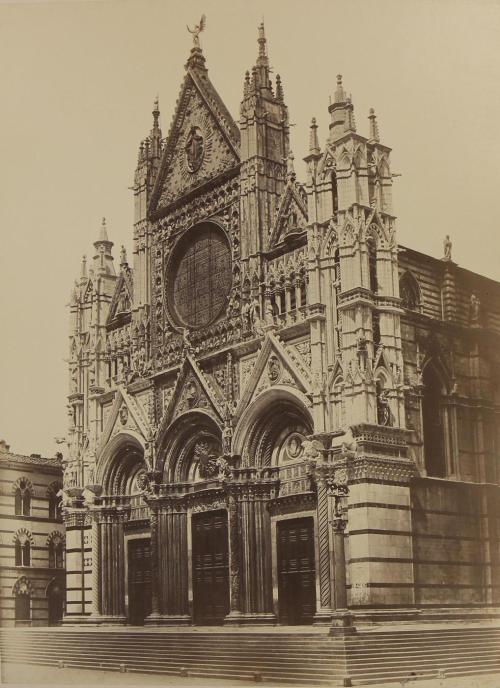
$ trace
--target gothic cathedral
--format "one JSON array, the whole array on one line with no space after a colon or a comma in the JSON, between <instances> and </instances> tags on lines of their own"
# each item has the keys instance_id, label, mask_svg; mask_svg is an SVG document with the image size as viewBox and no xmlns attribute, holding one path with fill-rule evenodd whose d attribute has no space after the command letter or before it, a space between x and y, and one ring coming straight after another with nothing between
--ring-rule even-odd
<instances>
[{"instance_id":1,"label":"gothic cathedral","mask_svg":"<svg viewBox=\"0 0 500 688\"><path fill-rule=\"evenodd\" d=\"M170 130L163 139L156 102L150 134L140 145L134 185L135 209L132 265L122 248L117 267L104 220L90 266L84 259L70 302L69 447L64 466L64 516L67 529L67 623L164 624L324 624L341 629L377 622L494 616L500 607L500 285L453 263L449 236L440 260L398 245L393 212L390 149L382 142L375 113L370 109L365 136L357 131L353 104L338 75L326 134L311 120L306 181L297 179L290 143L288 110L280 77L271 80L264 25L259 26L257 61L244 78L239 121L234 121L211 82L196 31Z\"/></svg>"}]
</instances>

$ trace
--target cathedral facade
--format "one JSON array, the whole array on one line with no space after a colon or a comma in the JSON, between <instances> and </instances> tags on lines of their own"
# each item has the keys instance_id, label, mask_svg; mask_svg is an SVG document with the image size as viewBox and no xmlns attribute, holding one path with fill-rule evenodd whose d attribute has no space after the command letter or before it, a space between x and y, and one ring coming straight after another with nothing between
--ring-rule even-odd
<instances>
[{"instance_id":1,"label":"cathedral facade","mask_svg":"<svg viewBox=\"0 0 500 688\"><path fill-rule=\"evenodd\" d=\"M117 268L104 220L90 266L85 261L71 297L68 450L64 466L64 508L67 554L67 623L194 624L327 624L339 629L379 621L495 616L500 606L500 285L454 264L448 236L442 258L436 259L398 245L393 211L390 149L382 142L375 113L370 109L365 135L357 132L353 104L339 76L331 106L329 131L321 134L312 119L305 181L297 179L289 137L289 117L280 76L271 81L264 26L259 26L256 64L244 77L239 121L234 120L211 83L198 37L196 33L169 133L163 138L156 102L150 134L140 145L134 185L135 211L132 264L122 248Z\"/></svg>"}]
</instances>

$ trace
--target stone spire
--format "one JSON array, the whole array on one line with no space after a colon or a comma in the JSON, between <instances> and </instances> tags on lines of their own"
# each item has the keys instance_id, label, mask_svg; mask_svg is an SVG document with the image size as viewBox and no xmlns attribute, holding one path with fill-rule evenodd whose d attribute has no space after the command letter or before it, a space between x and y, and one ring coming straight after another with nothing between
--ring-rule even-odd
<instances>
[{"instance_id":1,"label":"stone spire","mask_svg":"<svg viewBox=\"0 0 500 688\"><path fill-rule=\"evenodd\" d=\"M162 132L159 123L160 112L159 107L159 100L157 96L154 102L154 107L152 112L153 118L153 127L150 134L150 155L155 158L160 157L161 153Z\"/></svg>"},{"instance_id":2,"label":"stone spire","mask_svg":"<svg viewBox=\"0 0 500 688\"><path fill-rule=\"evenodd\" d=\"M379 130L374 108L370 108L369 113L368 119L370 120L369 125L369 141L374 142L379 142L380 140Z\"/></svg>"},{"instance_id":3,"label":"stone spire","mask_svg":"<svg viewBox=\"0 0 500 688\"><path fill-rule=\"evenodd\" d=\"M124 268L128 267L128 264L126 250L124 246L122 244L120 252L120 268Z\"/></svg>"},{"instance_id":4,"label":"stone spire","mask_svg":"<svg viewBox=\"0 0 500 688\"><path fill-rule=\"evenodd\" d=\"M107 230L106 220L103 216L99 232L98 239L94 242L95 254L93 258L94 272L96 274L104 274L115 275L112 252L113 242L109 240Z\"/></svg>"},{"instance_id":5,"label":"stone spire","mask_svg":"<svg viewBox=\"0 0 500 688\"><path fill-rule=\"evenodd\" d=\"M265 34L264 21L258 26L258 54L255 66L252 69L251 91L259 91L266 95L273 97L272 88L272 84L270 78L269 60L267 50L267 41ZM281 79L279 79L277 85L282 93Z\"/></svg>"},{"instance_id":6,"label":"stone spire","mask_svg":"<svg viewBox=\"0 0 500 688\"><path fill-rule=\"evenodd\" d=\"M86 255L83 255L82 258L81 265L81 269L80 276L82 281L85 281L87 277L87 259Z\"/></svg>"},{"instance_id":7,"label":"stone spire","mask_svg":"<svg viewBox=\"0 0 500 688\"><path fill-rule=\"evenodd\" d=\"M356 131L353 108L351 97L346 95L342 80L342 75L337 75L337 83L333 101L330 104L328 110L331 116L331 121L329 126L330 132L330 140L334 141L342 137L345 133L354 132Z\"/></svg>"},{"instance_id":8,"label":"stone spire","mask_svg":"<svg viewBox=\"0 0 500 688\"><path fill-rule=\"evenodd\" d=\"M336 90L334 96L334 104L345 103L347 99L346 94L343 87L342 80L342 75L338 74L337 77L337 85Z\"/></svg>"},{"instance_id":9,"label":"stone spire","mask_svg":"<svg viewBox=\"0 0 500 688\"><path fill-rule=\"evenodd\" d=\"M310 129L309 142L309 153L313 155L319 154L321 150L320 148L317 130L318 128L315 117L313 117L311 121Z\"/></svg>"}]
</instances>

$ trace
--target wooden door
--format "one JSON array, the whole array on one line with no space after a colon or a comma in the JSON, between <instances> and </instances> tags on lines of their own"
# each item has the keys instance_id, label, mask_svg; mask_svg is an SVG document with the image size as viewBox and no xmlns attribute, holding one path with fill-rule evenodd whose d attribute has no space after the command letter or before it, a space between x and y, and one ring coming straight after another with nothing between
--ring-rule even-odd
<instances>
[{"instance_id":1,"label":"wooden door","mask_svg":"<svg viewBox=\"0 0 500 688\"><path fill-rule=\"evenodd\" d=\"M143 625L145 619L151 612L151 562L150 539L146 538L144 539L130 540L128 543L128 619L130 624L135 625Z\"/></svg>"},{"instance_id":2,"label":"wooden door","mask_svg":"<svg viewBox=\"0 0 500 688\"><path fill-rule=\"evenodd\" d=\"M277 523L278 547L278 575L279 619L280 623L292 625L311 624L316 610L314 530L313 518L306 518L285 520Z\"/></svg>"},{"instance_id":3,"label":"wooden door","mask_svg":"<svg viewBox=\"0 0 500 688\"><path fill-rule=\"evenodd\" d=\"M193 597L193 615L195 623L203 625L213 625L221 624L229 611L228 547L227 511L218 511L193 515L192 522Z\"/></svg>"}]
</instances>

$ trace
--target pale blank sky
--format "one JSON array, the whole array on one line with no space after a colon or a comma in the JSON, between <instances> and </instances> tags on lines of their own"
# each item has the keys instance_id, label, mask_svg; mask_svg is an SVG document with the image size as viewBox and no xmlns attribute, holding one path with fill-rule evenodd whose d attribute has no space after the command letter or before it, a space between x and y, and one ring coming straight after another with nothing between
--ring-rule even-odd
<instances>
[{"instance_id":1,"label":"pale blank sky","mask_svg":"<svg viewBox=\"0 0 500 688\"><path fill-rule=\"evenodd\" d=\"M345 88L352 93L358 131L366 135L368 107L376 107L382 141L393 148L393 171L403 174L393 184L400 242L440 258L444 234L452 235L454 259L462 266L500 280L497 205L500 161L500 3L486 0L309 0L184 0L142 0L95 2L0 3L0 62L2 66L0 122L0 318L0 433L17 453L41 452L52 456L57 448L52 437L66 434L67 354L67 301L83 253L91 255L101 218L105 214L116 257L123 242L131 255L133 208L131 187L139 142L149 133L153 100L159 93L163 132L166 136L192 42L185 25L195 25L203 12L207 15L207 27L201 38L211 80L237 120L245 70L255 64L257 27L264 15L271 63L282 78L292 123L292 145L299 177L304 178L301 158L306 154L310 117L316 116L322 143L327 133L329 95L334 93L336 73L343 73Z\"/></svg>"}]
</instances>

